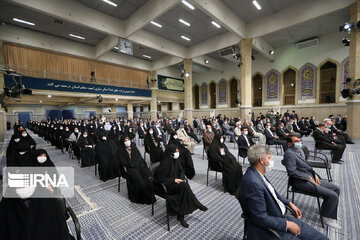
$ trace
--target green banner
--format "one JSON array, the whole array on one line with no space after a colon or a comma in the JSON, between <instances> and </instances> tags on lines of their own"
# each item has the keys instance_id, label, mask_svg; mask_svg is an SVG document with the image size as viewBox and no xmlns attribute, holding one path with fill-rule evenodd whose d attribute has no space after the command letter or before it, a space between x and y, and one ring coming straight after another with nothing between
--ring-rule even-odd
<instances>
[{"instance_id":1,"label":"green banner","mask_svg":"<svg viewBox=\"0 0 360 240\"><path fill-rule=\"evenodd\" d=\"M180 92L184 92L184 80L182 79L172 78L167 76L159 75L158 76L158 88L164 90L176 91Z\"/></svg>"}]
</instances>

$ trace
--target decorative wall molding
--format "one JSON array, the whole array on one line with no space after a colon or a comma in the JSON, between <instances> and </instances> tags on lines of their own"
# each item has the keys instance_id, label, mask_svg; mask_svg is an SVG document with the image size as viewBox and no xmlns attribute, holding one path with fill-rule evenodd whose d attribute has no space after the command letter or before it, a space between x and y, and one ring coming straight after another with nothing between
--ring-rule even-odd
<instances>
[{"instance_id":1,"label":"decorative wall molding","mask_svg":"<svg viewBox=\"0 0 360 240\"><path fill-rule=\"evenodd\" d=\"M306 63L300 68L299 73L299 83L297 88L298 90L298 102L302 101L307 102L304 100L311 99L315 99L316 101L316 96L317 76L317 69L315 65L311 63L307 62L309 63Z\"/></svg>"},{"instance_id":2,"label":"decorative wall molding","mask_svg":"<svg viewBox=\"0 0 360 240\"><path fill-rule=\"evenodd\" d=\"M227 104L227 80L223 78L218 83L218 106L219 106Z\"/></svg>"},{"instance_id":3,"label":"decorative wall molding","mask_svg":"<svg viewBox=\"0 0 360 240\"><path fill-rule=\"evenodd\" d=\"M268 72L265 76L265 90L264 94L265 99L264 100L265 102L274 101L279 101L279 105L280 103L280 72L274 69L273 69L269 71ZM265 103L264 103L265 105L267 104Z\"/></svg>"}]
</instances>

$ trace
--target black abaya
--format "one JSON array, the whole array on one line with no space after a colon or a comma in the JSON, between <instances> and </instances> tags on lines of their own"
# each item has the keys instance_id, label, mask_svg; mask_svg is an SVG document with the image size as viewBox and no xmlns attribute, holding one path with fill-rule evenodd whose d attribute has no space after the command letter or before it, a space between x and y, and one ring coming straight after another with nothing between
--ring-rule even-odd
<instances>
[{"instance_id":1,"label":"black abaya","mask_svg":"<svg viewBox=\"0 0 360 240\"><path fill-rule=\"evenodd\" d=\"M127 183L128 192L130 201L133 202L143 204L150 204L156 201L154 194L153 195L152 183L150 179L151 173L146 163L142 157L135 143L131 143L130 149L132 149L130 155L125 146L119 146L119 157L121 165L125 167L127 171L126 177Z\"/></svg>"},{"instance_id":2,"label":"black abaya","mask_svg":"<svg viewBox=\"0 0 360 240\"><path fill-rule=\"evenodd\" d=\"M151 135L148 130L144 140L145 150L150 155L150 159L151 163L160 162L163 157L164 152L163 151L160 145L160 143L159 141L154 134ZM158 145L155 145L155 141L156 143ZM150 129L152 129L151 127Z\"/></svg>"},{"instance_id":3,"label":"black abaya","mask_svg":"<svg viewBox=\"0 0 360 240\"><path fill-rule=\"evenodd\" d=\"M183 216L189 214L198 209L202 206L192 191L189 185L186 181L180 183L176 183L174 179L185 179L183 170L180 161L179 161L171 156L176 151L177 147L171 143L167 148L165 152L165 157L164 157L155 173L155 177L157 181L161 183L165 186L167 190L168 204L169 215L174 215Z\"/></svg>"},{"instance_id":4,"label":"black abaya","mask_svg":"<svg viewBox=\"0 0 360 240\"><path fill-rule=\"evenodd\" d=\"M172 144L176 145L180 152L180 155L179 160L181 163L183 170L184 168L185 175L187 178L192 179L195 175L195 170L193 162L191 155L191 153L186 147L181 144L180 140L176 139L175 140L173 136L177 133L173 132L172 131L170 139L168 143L168 144Z\"/></svg>"},{"instance_id":5,"label":"black abaya","mask_svg":"<svg viewBox=\"0 0 360 240\"><path fill-rule=\"evenodd\" d=\"M80 136L80 137L78 140L77 144L80 148L81 163L81 167L85 167L92 166L96 164L95 151L93 147L89 147L94 145L94 143L91 138L87 137Z\"/></svg>"},{"instance_id":6,"label":"black abaya","mask_svg":"<svg viewBox=\"0 0 360 240\"><path fill-rule=\"evenodd\" d=\"M119 176L119 165L117 157L117 147L115 143L113 141L109 140L102 140L101 137L98 143L97 143L95 147L96 157L96 161L98 164L98 170L100 178L102 181L106 181L112 179L113 179Z\"/></svg>"},{"instance_id":7,"label":"black abaya","mask_svg":"<svg viewBox=\"0 0 360 240\"><path fill-rule=\"evenodd\" d=\"M210 146L208 153L208 157L209 161L214 163L216 165L219 161L222 165L223 169L223 185L226 191L228 191L232 195L234 195L241 181L243 175L242 170L242 166L237 162L235 157L229 152L227 146L223 143L220 142L220 134L215 134L213 141ZM225 155L221 155L221 149L225 150L224 151Z\"/></svg>"}]
</instances>

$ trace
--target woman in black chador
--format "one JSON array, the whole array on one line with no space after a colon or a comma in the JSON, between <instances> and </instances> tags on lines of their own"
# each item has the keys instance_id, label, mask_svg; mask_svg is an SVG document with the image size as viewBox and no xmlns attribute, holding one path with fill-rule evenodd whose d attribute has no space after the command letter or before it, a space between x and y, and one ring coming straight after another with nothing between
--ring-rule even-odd
<instances>
[{"instance_id":1,"label":"woman in black chador","mask_svg":"<svg viewBox=\"0 0 360 240\"><path fill-rule=\"evenodd\" d=\"M169 141L168 144L172 144L176 145L179 150L180 154L179 159L181 163L183 170L184 168L185 175L187 178L192 179L195 175L195 170L193 162L191 155L191 153L185 146L181 144L180 140L179 140L176 132L171 132L171 136Z\"/></svg>"},{"instance_id":2,"label":"woman in black chador","mask_svg":"<svg viewBox=\"0 0 360 240\"><path fill-rule=\"evenodd\" d=\"M155 198L152 187L152 183L150 179L151 173L146 163L142 157L135 143L131 142L129 137L122 137L119 148L118 154L120 161L121 165L126 168L127 172L126 176L128 192L130 201L133 202L143 204L150 204L155 202Z\"/></svg>"},{"instance_id":3,"label":"woman in black chador","mask_svg":"<svg viewBox=\"0 0 360 240\"><path fill-rule=\"evenodd\" d=\"M226 145L225 145L223 136L216 134L213 139L208 152L208 157L209 161L213 162L214 165L216 165L220 162L223 168L223 185L226 191L228 191L232 195L234 195L241 181L243 174L241 165L237 162L235 157L230 153Z\"/></svg>"},{"instance_id":4,"label":"woman in black chador","mask_svg":"<svg viewBox=\"0 0 360 240\"><path fill-rule=\"evenodd\" d=\"M95 144L92 139L88 136L88 132L86 131L84 131L82 135L80 137L77 142L77 144L80 148L81 163L81 167L93 166L96 163L94 146Z\"/></svg>"},{"instance_id":5,"label":"woman in black chador","mask_svg":"<svg viewBox=\"0 0 360 240\"><path fill-rule=\"evenodd\" d=\"M160 145L160 142L158 138L156 137L152 127L151 126L148 130L147 134L145 136L144 143L145 147L145 151L150 154L150 159L151 163L160 162L163 157L163 151Z\"/></svg>"},{"instance_id":6,"label":"woman in black chador","mask_svg":"<svg viewBox=\"0 0 360 240\"><path fill-rule=\"evenodd\" d=\"M100 179L103 181L107 181L108 180L113 179L119 176L119 163L117 157L117 148L116 144L112 141L107 139L106 134L104 131L99 137L99 141L96 145L95 147L96 157L96 162L99 164L98 167Z\"/></svg>"},{"instance_id":7,"label":"woman in black chador","mask_svg":"<svg viewBox=\"0 0 360 240\"><path fill-rule=\"evenodd\" d=\"M188 183L184 181L184 172L181 165L180 161L178 159L180 154L178 148L174 144L169 144L165 152L165 156L161 162L159 167L154 174L157 181L165 185L167 190L169 215L176 215L182 226L186 228L189 226L184 220L184 216L191 213L199 208L202 211L206 211L208 207L206 207L200 203L192 191Z\"/></svg>"}]
</instances>

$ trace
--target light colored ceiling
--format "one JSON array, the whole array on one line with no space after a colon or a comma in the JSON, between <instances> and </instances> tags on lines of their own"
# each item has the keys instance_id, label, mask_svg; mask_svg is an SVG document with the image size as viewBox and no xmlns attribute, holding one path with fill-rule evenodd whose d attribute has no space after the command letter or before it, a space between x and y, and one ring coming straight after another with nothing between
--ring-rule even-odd
<instances>
[{"instance_id":1,"label":"light colored ceiling","mask_svg":"<svg viewBox=\"0 0 360 240\"><path fill-rule=\"evenodd\" d=\"M298 4L300 4L305 0L256 0L262 7L261 11L257 10L257 8L252 4L252 0L222 0L227 6L243 20L246 22L256 19L260 17L264 17Z\"/></svg>"},{"instance_id":2,"label":"light colored ceiling","mask_svg":"<svg viewBox=\"0 0 360 240\"><path fill-rule=\"evenodd\" d=\"M139 8L147 2L149 0L110 0L118 5L115 7L104 2L100 0L74 0L86 6L104 13L120 19L125 20L130 16Z\"/></svg>"},{"instance_id":3,"label":"light colored ceiling","mask_svg":"<svg viewBox=\"0 0 360 240\"><path fill-rule=\"evenodd\" d=\"M275 48L290 44L294 44L299 41L313 37L319 37L327 35L339 31L339 26L343 24L349 20L349 14L347 9L343 9L321 17L310 20L298 25L293 26L289 28L266 35L262 37L262 38Z\"/></svg>"},{"instance_id":4,"label":"light colored ceiling","mask_svg":"<svg viewBox=\"0 0 360 240\"><path fill-rule=\"evenodd\" d=\"M154 61L166 56L166 54L162 52L155 50L151 48L145 47L139 44L135 43L133 43L133 56L145 60L150 61ZM119 54L124 54L126 53L122 53L115 49L112 51L119 52ZM143 55L151 56L151 59L144 57Z\"/></svg>"},{"instance_id":5,"label":"light colored ceiling","mask_svg":"<svg viewBox=\"0 0 360 240\"><path fill-rule=\"evenodd\" d=\"M0 21L10 24L41 32L64 38L69 39L93 46L100 42L107 35L81 26L77 24L75 24L61 20L61 24L55 22L56 19L54 17L26 8L20 7L8 2L0 1ZM35 26L33 26L13 21L13 17L35 23ZM83 36L87 39L84 40L74 38L69 36L70 33Z\"/></svg>"},{"instance_id":6,"label":"light colored ceiling","mask_svg":"<svg viewBox=\"0 0 360 240\"><path fill-rule=\"evenodd\" d=\"M208 16L200 10L196 8L193 11L181 3L180 3L168 11L158 18L153 20L163 25L163 27L159 28L149 23L144 29L150 32L158 35L162 37L187 47L192 46L196 44L227 32L227 30L223 27L219 29L211 24L212 18ZM189 27L179 22L180 18L190 23L192 25ZM187 41L181 38L181 34L191 39L191 41Z\"/></svg>"}]
</instances>

